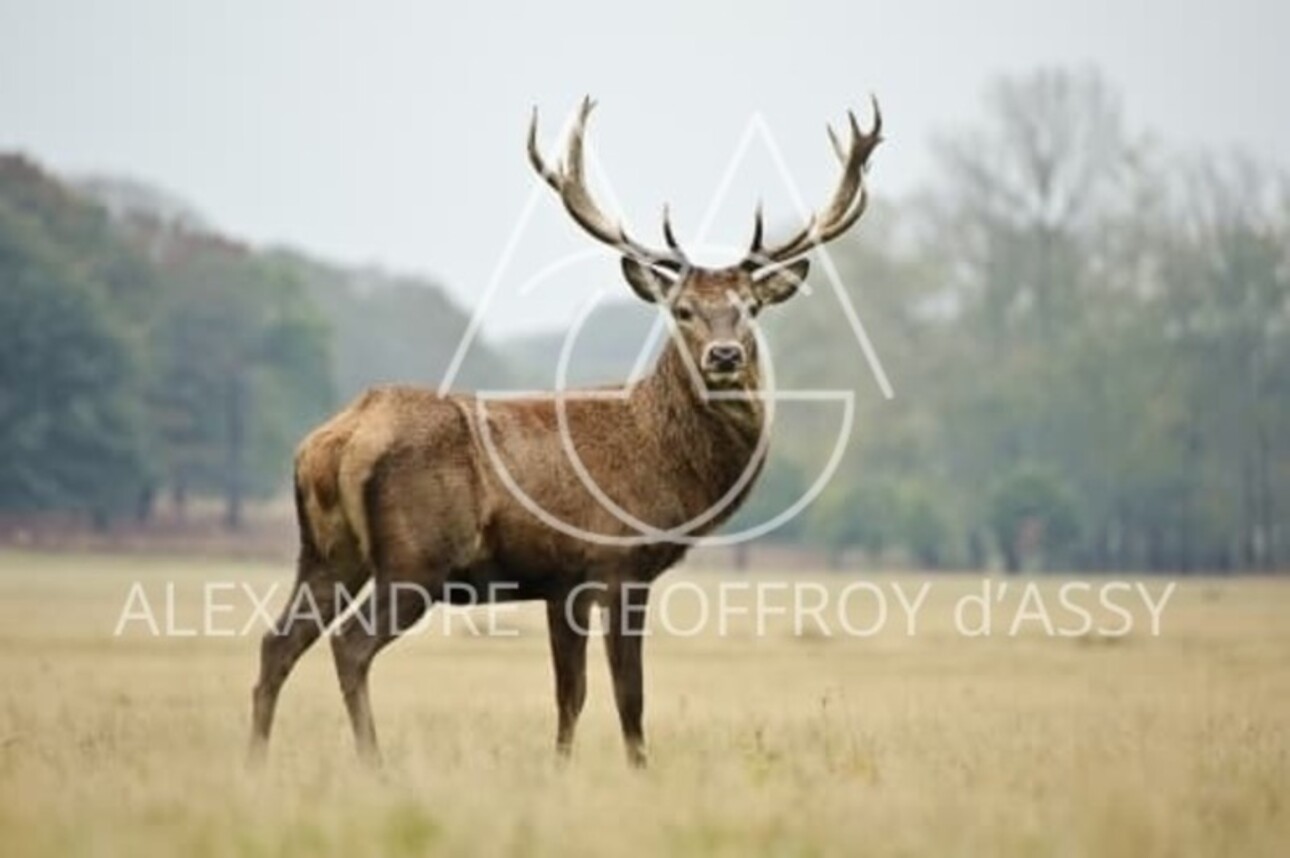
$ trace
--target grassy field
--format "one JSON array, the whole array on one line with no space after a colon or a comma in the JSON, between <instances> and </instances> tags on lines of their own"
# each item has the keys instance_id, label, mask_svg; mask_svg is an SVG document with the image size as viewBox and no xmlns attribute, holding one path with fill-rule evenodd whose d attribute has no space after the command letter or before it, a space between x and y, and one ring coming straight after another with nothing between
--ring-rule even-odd
<instances>
[{"instance_id":1,"label":"grassy field","mask_svg":"<svg viewBox=\"0 0 1290 858\"><path fill-rule=\"evenodd\" d=\"M1164 609L1159 637L1151 636L1140 608L1133 634L1120 638L1046 636L1038 623L969 640L954 631L953 604L982 583L966 576L937 577L912 638L895 608L884 632L872 637L793 633L791 621L776 617L761 636L745 617L725 636L653 636L646 645L649 770L633 773L624 764L598 641L593 643L590 697L573 761L561 766L553 758L554 708L541 616L529 607L497 617L516 637L473 638L458 623L446 637L439 624L383 653L373 670L373 698L388 765L379 776L357 764L325 643L309 652L284 691L268 766L256 774L242 766L258 647L254 637L153 637L141 622L113 634L133 581L140 581L154 609L164 610L166 581L175 581L180 625L199 623L203 581L288 585L289 569L226 562L0 553L0 851L5 855L621 855L1285 855L1290 834L1290 580L1184 580ZM721 579L695 572L665 577L715 592ZM874 576L870 581L914 589L922 578ZM853 579L815 576L835 593ZM1059 581L1044 581L1040 591L1051 608ZM222 628L251 613L248 605L220 618ZM873 610L853 599L856 626Z\"/></svg>"}]
</instances>

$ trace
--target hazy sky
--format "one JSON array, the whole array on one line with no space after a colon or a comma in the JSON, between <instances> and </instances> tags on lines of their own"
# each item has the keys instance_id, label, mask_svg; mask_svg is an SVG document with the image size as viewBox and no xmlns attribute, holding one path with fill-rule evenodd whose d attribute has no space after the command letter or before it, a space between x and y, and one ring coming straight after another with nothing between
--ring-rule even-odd
<instances>
[{"instance_id":1,"label":"hazy sky","mask_svg":"<svg viewBox=\"0 0 1290 858\"><path fill-rule=\"evenodd\" d=\"M656 242L661 204L671 200L679 234L692 239L749 123L759 115L808 203L822 198L836 169L822 129L876 92L884 104L889 139L876 157L870 180L876 195L901 193L927 177L929 134L972 119L989 78L1042 64L1097 65L1123 92L1130 124L1152 129L1173 146L1240 146L1281 161L1290 151L1290 113L1284 107L1290 75L1290 4L1280 0L1117 2L1106 0L977 0L973 2L597 2L497 3L118 0L0 0L0 149L21 148L60 171L123 173L158 184L186 199L223 230L260 242L286 242L336 260L374 263L439 277L466 305L477 303L518 225L524 224L485 327L495 333L562 322L592 287L616 282L616 264L607 254L562 271L528 296L515 297L525 277L589 246L546 191L523 219L535 185L522 151L529 108L542 107L546 147L584 92L600 99L589 135L621 210L640 238ZM762 137L756 138L736 171L706 238L715 244L743 244L757 197L765 197L771 222L792 222L791 197Z\"/></svg>"}]
</instances>

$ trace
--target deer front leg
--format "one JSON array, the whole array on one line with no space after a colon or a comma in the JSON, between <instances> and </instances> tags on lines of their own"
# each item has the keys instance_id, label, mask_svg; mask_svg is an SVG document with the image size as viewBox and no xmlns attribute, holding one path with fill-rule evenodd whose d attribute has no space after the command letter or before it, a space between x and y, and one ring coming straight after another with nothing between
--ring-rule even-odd
<instances>
[{"instance_id":1,"label":"deer front leg","mask_svg":"<svg viewBox=\"0 0 1290 858\"><path fill-rule=\"evenodd\" d=\"M613 680L616 700L629 763L638 769L646 765L642 721L644 703L643 686L642 650L648 592L644 585L626 585L614 589L608 597L606 647Z\"/></svg>"},{"instance_id":2,"label":"deer front leg","mask_svg":"<svg viewBox=\"0 0 1290 858\"><path fill-rule=\"evenodd\" d=\"M577 721L584 705L586 694L586 653L590 600L581 594L574 594L563 598L550 599L547 603L547 613L550 645L553 662L558 719L556 747L560 757L567 757L571 752Z\"/></svg>"}]
</instances>

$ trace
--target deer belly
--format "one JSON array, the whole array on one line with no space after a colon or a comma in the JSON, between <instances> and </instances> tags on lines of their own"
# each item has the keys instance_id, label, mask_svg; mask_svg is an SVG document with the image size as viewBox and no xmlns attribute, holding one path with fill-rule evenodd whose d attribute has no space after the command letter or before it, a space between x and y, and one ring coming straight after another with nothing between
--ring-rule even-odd
<instances>
[{"instance_id":1,"label":"deer belly","mask_svg":"<svg viewBox=\"0 0 1290 858\"><path fill-rule=\"evenodd\" d=\"M438 599L449 604L462 605L503 603L507 602L550 599L562 592L563 584L561 577L548 574L526 573L497 561L485 561L466 567L451 570L443 582Z\"/></svg>"}]
</instances>

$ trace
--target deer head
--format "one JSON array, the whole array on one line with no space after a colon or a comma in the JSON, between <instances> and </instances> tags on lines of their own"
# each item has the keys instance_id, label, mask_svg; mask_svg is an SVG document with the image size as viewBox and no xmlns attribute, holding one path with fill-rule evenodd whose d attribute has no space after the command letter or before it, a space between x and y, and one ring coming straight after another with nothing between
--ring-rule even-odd
<instances>
[{"instance_id":1,"label":"deer head","mask_svg":"<svg viewBox=\"0 0 1290 858\"><path fill-rule=\"evenodd\" d=\"M808 274L809 262L803 255L842 234L860 218L868 204L864 176L869 157L881 140L882 121L877 101L873 100L874 123L870 132L862 132L853 112L849 112L850 138L845 147L830 126L828 136L842 167L840 180L825 209L810 216L805 225L787 240L769 247L763 243L764 222L760 205L756 213L750 249L738 263L722 268L704 268L691 263L675 238L666 205L663 214L664 248L650 248L632 239L621 225L605 215L588 191L584 170L583 145L586 123L595 102L585 98L569 138L562 166L550 167L537 148L537 110L533 112L528 139L528 156L533 167L559 196L570 216L588 233L622 253L622 273L633 291L643 300L663 306L670 313L681 339L709 388L740 387L756 358L753 320L763 308L790 299Z\"/></svg>"}]
</instances>

